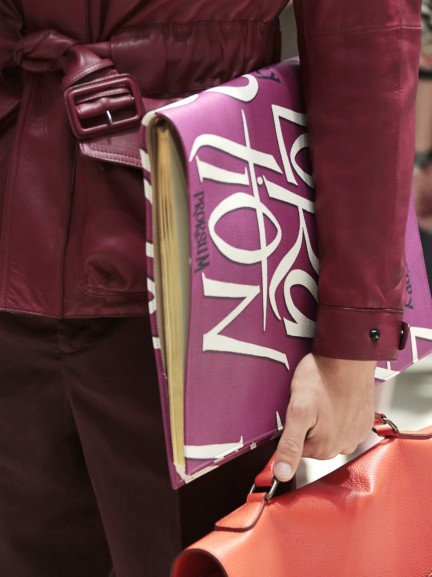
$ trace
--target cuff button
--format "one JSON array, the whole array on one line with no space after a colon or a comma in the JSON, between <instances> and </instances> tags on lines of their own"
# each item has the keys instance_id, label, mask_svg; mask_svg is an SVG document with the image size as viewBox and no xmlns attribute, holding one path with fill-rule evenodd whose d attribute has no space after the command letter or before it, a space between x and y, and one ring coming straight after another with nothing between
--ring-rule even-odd
<instances>
[{"instance_id":1,"label":"cuff button","mask_svg":"<svg viewBox=\"0 0 432 577\"><path fill-rule=\"evenodd\" d=\"M380 333L379 329L375 328L372 328L369 333L369 338L370 336L371 341L375 342L379 340L380 338Z\"/></svg>"}]
</instances>

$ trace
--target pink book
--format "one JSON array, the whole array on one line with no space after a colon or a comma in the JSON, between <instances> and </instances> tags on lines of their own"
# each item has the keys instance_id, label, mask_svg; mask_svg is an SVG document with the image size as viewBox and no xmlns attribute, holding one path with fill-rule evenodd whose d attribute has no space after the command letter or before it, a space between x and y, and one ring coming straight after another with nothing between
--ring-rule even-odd
<instances>
[{"instance_id":1,"label":"pink book","mask_svg":"<svg viewBox=\"0 0 432 577\"><path fill-rule=\"evenodd\" d=\"M309 351L313 334L319 270L314 229L314 188L309 158L305 115L299 89L299 64L295 59L266 68L151 112L144 118L141 138L145 191L148 204L148 250L147 257L149 302L172 483L176 488L281 433L293 372L300 359ZM376 376L379 380L389 379L432 350L432 309L414 211L411 205L406 240L407 268L406 321L411 327L410 341L396 362L380 363Z\"/></svg>"}]
</instances>

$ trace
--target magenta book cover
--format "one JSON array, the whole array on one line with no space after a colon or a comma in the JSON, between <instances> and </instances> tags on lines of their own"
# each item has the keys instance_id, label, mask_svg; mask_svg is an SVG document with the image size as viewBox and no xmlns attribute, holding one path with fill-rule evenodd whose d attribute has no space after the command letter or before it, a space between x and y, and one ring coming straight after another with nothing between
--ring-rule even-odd
<instances>
[{"instance_id":1,"label":"magenta book cover","mask_svg":"<svg viewBox=\"0 0 432 577\"><path fill-rule=\"evenodd\" d=\"M189 192L191 304L185 382L185 443L186 471L179 471L170 463L173 486L178 487L278 434L283 426L292 375L297 363L309 350L313 334L319 270L314 231L314 191L309 158L305 116L299 88L299 64L294 59L243 76L226 84L167 106L147 115L144 125L156 114L168 119L178 134L184 151ZM411 325L411 340L397 362L381 363L377 373L378 380L390 378L431 350L432 318L429 293L414 213L411 208L406 244L407 258L407 292L405 320ZM169 454L171 450L166 376L162 369L154 293L151 209L152 195L150 166L142 128L142 155L146 196L148 201L147 256L149 302Z\"/></svg>"}]
</instances>

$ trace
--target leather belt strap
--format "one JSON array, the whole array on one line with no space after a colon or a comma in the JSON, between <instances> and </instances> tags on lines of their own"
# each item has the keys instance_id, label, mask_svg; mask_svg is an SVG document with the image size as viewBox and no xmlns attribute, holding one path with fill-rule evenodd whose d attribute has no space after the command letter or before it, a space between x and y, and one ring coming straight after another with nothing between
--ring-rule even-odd
<instances>
[{"instance_id":1,"label":"leather belt strap","mask_svg":"<svg viewBox=\"0 0 432 577\"><path fill-rule=\"evenodd\" d=\"M65 73L63 84L65 88L77 82L90 74L113 66L113 62L108 58L101 58L92 50L91 45L80 45L77 41L54 30L44 30L29 34L18 41L13 52L13 58L16 64L29 71L39 73L61 70Z\"/></svg>"},{"instance_id":2,"label":"leather belt strap","mask_svg":"<svg viewBox=\"0 0 432 577\"><path fill-rule=\"evenodd\" d=\"M64 92L66 108L72 131L78 139L88 139L118 131L122 131L139 124L144 112L139 88L131 75L120 74L115 70L113 61L108 57L110 49L109 43L83 45L73 39L54 30L44 30L29 34L18 41L13 51L13 59L16 64L24 69L33 73L47 73L57 71L63 71L62 88Z\"/></svg>"},{"instance_id":3,"label":"leather belt strap","mask_svg":"<svg viewBox=\"0 0 432 577\"><path fill-rule=\"evenodd\" d=\"M144 112L167 104L171 101L208 88L248 71L262 67L274 61L279 55L279 25L276 19L268 23L235 21L223 24L222 36L219 23L195 22L165 25L150 23L135 29L126 29L115 32L108 41L84 44L55 30L41 30L20 38L21 24L0 22L0 121L19 107L22 92L18 75L12 75L2 86L1 69L20 66L31 73L62 71L64 76L59 88L65 92L66 109L72 131L79 141L80 150L83 155L104 161L141 168L137 129ZM244 45L243 53L224 51L224 63L220 61L220 51L229 31L230 35L242 37ZM205 56L201 57L201 45ZM185 43L185 37L191 41Z\"/></svg>"}]
</instances>

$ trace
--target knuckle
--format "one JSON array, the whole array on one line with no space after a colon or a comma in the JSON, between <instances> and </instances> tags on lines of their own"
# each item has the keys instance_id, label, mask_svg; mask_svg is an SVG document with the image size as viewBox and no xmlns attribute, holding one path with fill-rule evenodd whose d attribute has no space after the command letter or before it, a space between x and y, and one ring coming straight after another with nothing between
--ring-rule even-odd
<instances>
[{"instance_id":1,"label":"knuckle","mask_svg":"<svg viewBox=\"0 0 432 577\"><path fill-rule=\"evenodd\" d=\"M299 443L295 440L291 438L286 438L282 437L279 443L279 449L283 454L290 455L294 455L296 456L301 454L302 448Z\"/></svg>"},{"instance_id":2,"label":"knuckle","mask_svg":"<svg viewBox=\"0 0 432 577\"><path fill-rule=\"evenodd\" d=\"M305 456L320 460L327 460L332 459L340 454L340 449L333 444L324 442L318 442L309 444L306 449L304 455Z\"/></svg>"},{"instance_id":3,"label":"knuckle","mask_svg":"<svg viewBox=\"0 0 432 577\"><path fill-rule=\"evenodd\" d=\"M289 406L289 414L305 422L308 422L312 413L312 408L310 404L306 401L302 399L296 399L291 402Z\"/></svg>"},{"instance_id":4,"label":"knuckle","mask_svg":"<svg viewBox=\"0 0 432 577\"><path fill-rule=\"evenodd\" d=\"M316 457L314 457L320 460L330 460L334 458L340 454L338 451L327 450L323 450L319 451Z\"/></svg>"},{"instance_id":5,"label":"knuckle","mask_svg":"<svg viewBox=\"0 0 432 577\"><path fill-rule=\"evenodd\" d=\"M340 440L339 439L337 440L333 440L333 441L326 444L323 451L325 455L323 458L327 460L332 459L336 457L340 454L343 447L343 446Z\"/></svg>"}]
</instances>

